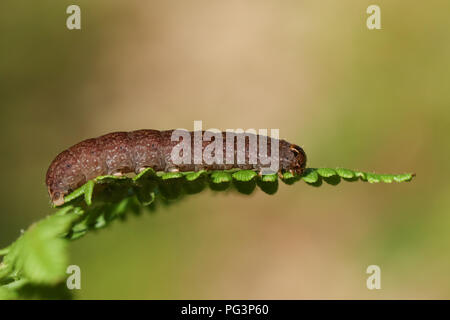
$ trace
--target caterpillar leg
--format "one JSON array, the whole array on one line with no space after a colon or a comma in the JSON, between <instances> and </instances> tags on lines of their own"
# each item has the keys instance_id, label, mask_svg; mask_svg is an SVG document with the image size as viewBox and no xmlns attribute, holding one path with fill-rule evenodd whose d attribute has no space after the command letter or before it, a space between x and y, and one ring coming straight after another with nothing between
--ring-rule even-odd
<instances>
[{"instance_id":1,"label":"caterpillar leg","mask_svg":"<svg viewBox=\"0 0 450 320\"><path fill-rule=\"evenodd\" d=\"M281 179L283 179L283 175L281 171L278 171L278 177Z\"/></svg>"},{"instance_id":2,"label":"caterpillar leg","mask_svg":"<svg viewBox=\"0 0 450 320\"><path fill-rule=\"evenodd\" d=\"M52 201L55 206L60 206L64 204L65 203L64 198L64 194L57 192L55 192L52 196Z\"/></svg>"},{"instance_id":3,"label":"caterpillar leg","mask_svg":"<svg viewBox=\"0 0 450 320\"><path fill-rule=\"evenodd\" d=\"M137 169L136 172L138 174L147 169L149 167L141 167Z\"/></svg>"},{"instance_id":4,"label":"caterpillar leg","mask_svg":"<svg viewBox=\"0 0 450 320\"><path fill-rule=\"evenodd\" d=\"M128 173L133 172L134 172L134 168L130 168L130 167L123 166L123 167L118 168L112 172L112 175L115 176L120 177Z\"/></svg>"}]
</instances>

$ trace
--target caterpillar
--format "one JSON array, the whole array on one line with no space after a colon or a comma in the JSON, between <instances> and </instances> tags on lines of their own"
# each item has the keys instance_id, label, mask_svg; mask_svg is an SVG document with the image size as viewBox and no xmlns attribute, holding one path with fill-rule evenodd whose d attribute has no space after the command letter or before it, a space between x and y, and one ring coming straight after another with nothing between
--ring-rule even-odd
<instances>
[{"instance_id":1,"label":"caterpillar","mask_svg":"<svg viewBox=\"0 0 450 320\"><path fill-rule=\"evenodd\" d=\"M115 132L82 141L59 153L51 163L46 174L46 183L51 201L58 206L64 204L64 196L81 186L90 180L102 175L120 175L133 172L137 174L143 170L150 167L156 171L187 171L240 169L257 170L261 173L263 169L268 167L264 163L261 153L249 147L253 142L267 142L267 157L274 153L271 144L278 145L277 167L279 174L288 171L300 175L304 172L306 165L306 154L302 148L289 142L251 133L234 133L232 143L223 143L223 156L232 161L223 163L218 162L210 163L201 157L200 162L176 164L171 157L173 149L179 142L172 139L174 130L162 131L147 129L128 132ZM196 158L194 154L196 133L202 133L202 138L205 131L190 132L186 131L190 139L192 158ZM201 140L201 149L202 155L210 143L216 140L218 136L214 136L210 141ZM239 147L245 146L245 162L238 163ZM223 132L218 134L224 141L229 138L228 133ZM243 138L244 144L239 145L239 138Z\"/></svg>"}]
</instances>

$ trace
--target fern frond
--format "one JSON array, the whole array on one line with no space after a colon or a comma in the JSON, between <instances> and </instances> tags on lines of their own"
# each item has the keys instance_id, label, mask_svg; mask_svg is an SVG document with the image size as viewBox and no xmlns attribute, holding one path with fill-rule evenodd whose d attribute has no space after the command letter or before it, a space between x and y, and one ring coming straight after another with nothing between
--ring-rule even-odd
<instances>
[{"instance_id":1,"label":"fern frond","mask_svg":"<svg viewBox=\"0 0 450 320\"><path fill-rule=\"evenodd\" d=\"M65 197L65 203L52 215L34 224L10 246L0 251L0 255L3 259L0 265L0 299L13 299L42 294L48 296L68 294L63 285L68 263L67 245L70 241L81 237L91 230L103 228L116 219L123 219L128 211L138 215L144 207L151 211L155 210L157 201L168 204L187 195L198 193L207 188L216 191L220 191L232 189L244 194L250 194L258 187L267 194L274 194L278 190L278 174L260 176L252 170L237 170L186 172L155 172L150 168L133 177L102 176L90 181ZM323 181L331 185L336 185L343 181L366 181L370 183L382 182L386 183L410 181L415 174L376 174L340 168L308 168L301 177L286 171L280 179L287 184L293 184L301 180L312 186L321 186Z\"/></svg>"}]
</instances>

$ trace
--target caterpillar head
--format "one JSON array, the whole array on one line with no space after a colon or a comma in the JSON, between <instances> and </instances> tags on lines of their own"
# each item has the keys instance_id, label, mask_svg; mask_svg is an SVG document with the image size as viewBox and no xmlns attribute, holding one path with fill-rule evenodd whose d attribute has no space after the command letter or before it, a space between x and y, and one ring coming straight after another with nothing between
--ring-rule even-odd
<instances>
[{"instance_id":1,"label":"caterpillar head","mask_svg":"<svg viewBox=\"0 0 450 320\"><path fill-rule=\"evenodd\" d=\"M296 145L292 144L289 146L289 150L292 152L293 156L293 160L291 162L291 167L294 172L299 175L303 174L304 170L305 170L306 166L307 159L306 154L302 148Z\"/></svg>"}]
</instances>

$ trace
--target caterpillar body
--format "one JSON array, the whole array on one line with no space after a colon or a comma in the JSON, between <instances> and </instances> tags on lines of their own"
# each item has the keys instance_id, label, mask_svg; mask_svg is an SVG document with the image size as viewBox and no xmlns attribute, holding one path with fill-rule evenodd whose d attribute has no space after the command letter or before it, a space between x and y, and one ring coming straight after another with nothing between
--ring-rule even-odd
<instances>
[{"instance_id":1,"label":"caterpillar body","mask_svg":"<svg viewBox=\"0 0 450 320\"><path fill-rule=\"evenodd\" d=\"M162 131L145 129L129 132L114 132L95 138L85 140L71 147L57 155L50 165L46 175L46 183L51 201L56 205L63 205L65 196L88 181L99 176L108 175L120 175L131 172L138 173L143 170L150 167L156 171L186 171L240 169L261 170L265 167L259 153L248 147L253 136L259 143L263 137L267 143L267 156L271 155L271 139L265 136L248 133L236 133L231 144L223 143L223 158L231 156L234 161L221 163L210 163L201 158L200 163L189 163L175 164L171 156L172 150L179 142L172 139L173 130ZM275 139L278 144L278 173L289 171L301 175L306 167L306 155L302 148L283 140ZM239 138L243 138L245 142L245 163L238 163L236 155ZM194 132L190 132L192 147L192 159L194 159ZM202 153L211 142L202 140L201 145ZM226 132L221 132L223 141L227 140ZM253 158L258 161L249 161Z\"/></svg>"}]
</instances>

